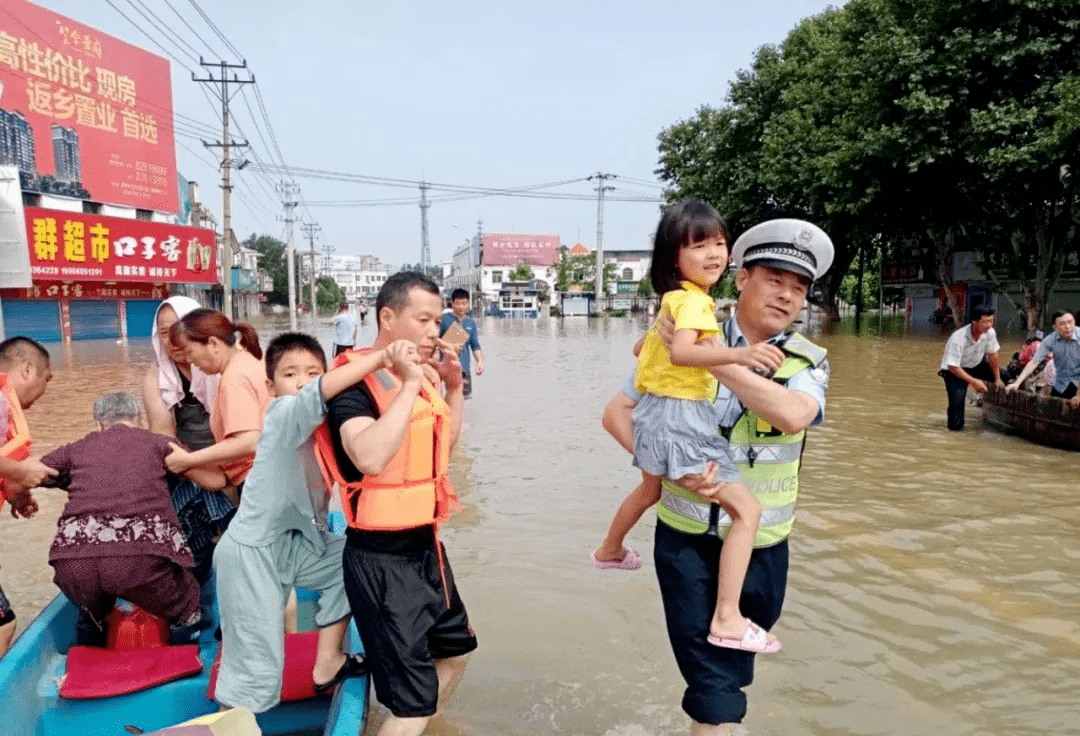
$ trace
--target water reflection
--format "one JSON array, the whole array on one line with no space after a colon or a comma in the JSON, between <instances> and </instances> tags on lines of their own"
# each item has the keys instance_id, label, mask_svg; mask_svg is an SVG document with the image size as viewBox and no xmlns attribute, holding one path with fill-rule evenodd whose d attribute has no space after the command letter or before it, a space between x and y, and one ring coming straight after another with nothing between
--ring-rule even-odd
<instances>
[{"instance_id":1,"label":"water reflection","mask_svg":"<svg viewBox=\"0 0 1080 736\"><path fill-rule=\"evenodd\" d=\"M802 472L804 488L793 543L788 598L779 628L785 651L760 665L750 696L750 714L740 734L941 734L945 736L1077 733L1075 693L1080 687L1080 512L1075 501L1074 455L984 430L976 407L968 408L968 430L956 434L945 431L945 392L936 372L945 338L933 330L898 335L890 321L879 335L872 317L858 334L849 324L815 332L830 352L832 374L826 424L810 434ZM650 554L653 517L647 516L628 540L646 559L642 572L595 571L586 560L620 499L638 479L629 459L599 427L600 410L632 369L631 346L645 328L643 319L480 321L487 372L475 378L461 443L453 457L452 473L465 509L443 533L481 644L458 695L431 729L435 734L592 734L646 736L686 733L686 722L678 706L683 688L667 644ZM147 341L53 345L56 379L29 417L42 451L88 431L90 404L105 389L135 389L153 354ZM43 517L28 523L0 518L0 575L24 622L52 593L46 555L62 494L46 491ZM266 338L288 325L276 319L259 325ZM1003 355L1020 346L1020 336L1002 336ZM328 324L316 330L327 350L332 338ZM361 327L361 343L371 342L374 325Z\"/></svg>"}]
</instances>

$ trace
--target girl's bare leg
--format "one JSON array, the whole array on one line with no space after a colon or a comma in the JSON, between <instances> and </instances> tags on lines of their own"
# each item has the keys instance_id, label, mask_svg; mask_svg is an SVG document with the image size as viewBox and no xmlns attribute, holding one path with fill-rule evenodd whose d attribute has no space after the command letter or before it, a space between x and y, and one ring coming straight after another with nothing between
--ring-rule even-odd
<instances>
[{"instance_id":1,"label":"girl's bare leg","mask_svg":"<svg viewBox=\"0 0 1080 736\"><path fill-rule=\"evenodd\" d=\"M727 637L742 638L747 625L740 611L739 602L761 515L761 505L742 482L721 484L720 489L712 498L722 506L732 519L732 525L722 547L720 556L717 603L710 627L710 632L713 636L721 638Z\"/></svg>"},{"instance_id":2,"label":"girl's bare leg","mask_svg":"<svg viewBox=\"0 0 1080 736\"><path fill-rule=\"evenodd\" d=\"M624 546L624 538L645 512L659 501L661 493L661 477L642 472L642 483L627 495L617 510L604 540L595 552L596 559L602 561L621 560L627 552Z\"/></svg>"}]
</instances>

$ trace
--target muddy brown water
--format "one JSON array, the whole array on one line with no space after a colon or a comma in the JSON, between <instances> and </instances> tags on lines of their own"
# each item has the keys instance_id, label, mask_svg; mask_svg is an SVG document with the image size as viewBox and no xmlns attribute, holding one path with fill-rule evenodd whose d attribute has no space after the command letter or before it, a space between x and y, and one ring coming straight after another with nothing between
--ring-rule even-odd
<instances>
[{"instance_id":1,"label":"muddy brown water","mask_svg":"<svg viewBox=\"0 0 1080 736\"><path fill-rule=\"evenodd\" d=\"M832 373L825 424L810 434L804 459L799 514L791 544L792 566L785 612L775 630L785 643L782 653L759 661L748 717L736 734L840 736L851 734L977 736L1080 733L1080 520L1075 453L1045 448L983 428L979 409L969 406L966 432L945 431L945 392L936 372L944 339L942 335L859 335L843 325L816 338L829 349ZM635 319L505 321L487 318L480 325L487 371L476 377L452 471L464 509L443 531L450 557L481 645L456 696L428 731L437 734L599 734L605 736L662 736L687 732L679 703L683 687L667 643L651 557L652 515L645 517L628 540L646 559L639 572L596 571L587 560L621 498L638 480L629 459L600 428L599 412L633 367L629 349L645 326ZM37 451L43 452L92 430L89 409L104 390L135 389L152 356L149 339L52 344L55 379L29 415ZM24 627L55 593L46 556L64 498L60 491L37 491L43 512L31 522L0 517L0 579ZM260 323L264 337L283 327L280 321ZM329 349L332 328L322 323L318 334ZM371 323L361 328L362 343L374 337ZM1020 340L1001 340L1009 355Z\"/></svg>"}]
</instances>

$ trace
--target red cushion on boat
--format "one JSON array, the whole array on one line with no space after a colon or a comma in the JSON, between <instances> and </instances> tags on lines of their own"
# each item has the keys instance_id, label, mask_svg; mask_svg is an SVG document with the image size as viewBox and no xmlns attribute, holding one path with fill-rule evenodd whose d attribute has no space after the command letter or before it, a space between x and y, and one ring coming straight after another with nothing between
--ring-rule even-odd
<instances>
[{"instance_id":1,"label":"red cushion on boat","mask_svg":"<svg viewBox=\"0 0 1080 736\"><path fill-rule=\"evenodd\" d=\"M290 702L312 698L318 696L314 689L312 675L317 655L318 631L285 634L284 644L284 670L282 680L281 702ZM215 700L216 682L220 665L221 652L220 648L211 670L208 699Z\"/></svg>"},{"instance_id":2,"label":"red cushion on boat","mask_svg":"<svg viewBox=\"0 0 1080 736\"><path fill-rule=\"evenodd\" d=\"M103 698L135 692L199 673L202 669L198 644L131 650L112 650L93 647L74 646L68 651L66 672L59 690L60 697L72 699L84 699Z\"/></svg>"}]
</instances>

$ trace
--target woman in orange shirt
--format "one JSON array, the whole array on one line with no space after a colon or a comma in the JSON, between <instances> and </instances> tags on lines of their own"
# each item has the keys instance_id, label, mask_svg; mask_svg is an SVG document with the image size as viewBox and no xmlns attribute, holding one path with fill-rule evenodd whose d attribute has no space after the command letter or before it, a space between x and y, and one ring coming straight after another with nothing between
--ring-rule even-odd
<instances>
[{"instance_id":1,"label":"woman in orange shirt","mask_svg":"<svg viewBox=\"0 0 1080 736\"><path fill-rule=\"evenodd\" d=\"M183 350L189 362L208 375L220 375L218 390L211 407L210 422L215 444L193 452L177 449L165 459L170 472L179 473L198 466L218 468L224 472L231 486L240 488L252 464L265 412L270 400L260 344L254 327L247 323L234 324L223 314L214 310L202 308L189 312L172 326L169 337Z\"/></svg>"}]
</instances>

